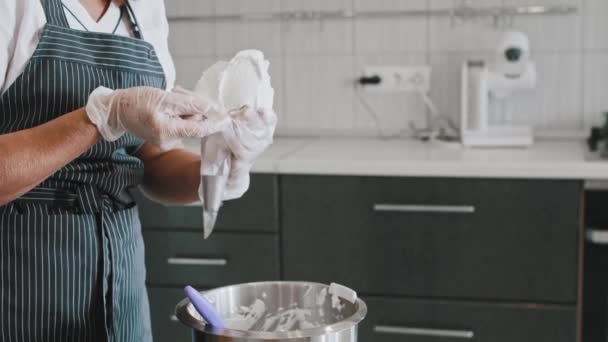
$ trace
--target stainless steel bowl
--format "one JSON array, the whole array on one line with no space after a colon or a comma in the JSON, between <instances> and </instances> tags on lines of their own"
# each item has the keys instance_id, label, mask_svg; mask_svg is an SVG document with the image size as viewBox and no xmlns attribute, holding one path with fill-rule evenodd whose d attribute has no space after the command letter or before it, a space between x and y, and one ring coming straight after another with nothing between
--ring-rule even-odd
<instances>
[{"instance_id":1,"label":"stainless steel bowl","mask_svg":"<svg viewBox=\"0 0 608 342\"><path fill-rule=\"evenodd\" d=\"M176 306L176 315L182 323L193 329L193 338L194 342L261 341L277 341L302 342L306 341L321 342L356 342L358 325L365 317L367 313L367 305L359 298L354 304L344 300L340 300L340 311L333 305L331 300L324 301L323 305L316 307L323 310L324 314L320 315L314 314L316 322L320 323L318 327L306 329L289 331L245 331L211 327L199 316L188 299L184 299ZM215 306L221 316L227 318L233 316L236 307L249 306L257 299L263 298L269 312L273 312L281 308L286 308L295 304L301 308L311 307L311 303L315 304L315 297L330 286L322 284L307 282L263 282L230 286L202 292ZM316 312L319 310L310 310Z\"/></svg>"}]
</instances>

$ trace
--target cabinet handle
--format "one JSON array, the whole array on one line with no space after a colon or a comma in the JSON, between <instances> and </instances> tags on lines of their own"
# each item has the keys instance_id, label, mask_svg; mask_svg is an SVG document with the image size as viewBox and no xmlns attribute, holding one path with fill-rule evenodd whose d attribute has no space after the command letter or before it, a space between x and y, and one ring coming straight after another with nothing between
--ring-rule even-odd
<instances>
[{"instance_id":1,"label":"cabinet handle","mask_svg":"<svg viewBox=\"0 0 608 342\"><path fill-rule=\"evenodd\" d=\"M588 228L586 231L586 240L591 243L593 244L600 245L608 245L608 230L601 230L592 228Z\"/></svg>"},{"instance_id":2,"label":"cabinet handle","mask_svg":"<svg viewBox=\"0 0 608 342\"><path fill-rule=\"evenodd\" d=\"M229 260L225 259L219 259L197 258L183 258L171 257L166 260L169 265L192 266L213 266L222 267L227 266Z\"/></svg>"},{"instance_id":3,"label":"cabinet handle","mask_svg":"<svg viewBox=\"0 0 608 342\"><path fill-rule=\"evenodd\" d=\"M171 322L176 323L180 322L179 321L176 315L171 315L169 318Z\"/></svg>"},{"instance_id":4,"label":"cabinet handle","mask_svg":"<svg viewBox=\"0 0 608 342\"><path fill-rule=\"evenodd\" d=\"M374 332L382 334L392 334L396 335L417 336L433 337L442 338L449 338L472 339L474 336L474 332L470 330L456 330L444 329L422 328L410 327L388 326L374 326Z\"/></svg>"},{"instance_id":5,"label":"cabinet handle","mask_svg":"<svg viewBox=\"0 0 608 342\"><path fill-rule=\"evenodd\" d=\"M473 214L476 210L475 206L467 205L412 205L390 204L374 204L373 210L377 212L397 212L420 213L434 213L457 214Z\"/></svg>"}]
</instances>

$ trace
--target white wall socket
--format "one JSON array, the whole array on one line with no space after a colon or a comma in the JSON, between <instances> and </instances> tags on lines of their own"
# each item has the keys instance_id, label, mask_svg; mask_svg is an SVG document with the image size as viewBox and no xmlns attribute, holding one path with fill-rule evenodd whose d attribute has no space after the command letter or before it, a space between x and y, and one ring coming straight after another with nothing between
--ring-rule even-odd
<instances>
[{"instance_id":1,"label":"white wall socket","mask_svg":"<svg viewBox=\"0 0 608 342\"><path fill-rule=\"evenodd\" d=\"M430 91L431 66L369 66L365 67L363 76L368 77L379 76L382 81L378 84L368 84L362 87L367 91L377 93L389 93L412 92L424 92L426 93Z\"/></svg>"}]
</instances>

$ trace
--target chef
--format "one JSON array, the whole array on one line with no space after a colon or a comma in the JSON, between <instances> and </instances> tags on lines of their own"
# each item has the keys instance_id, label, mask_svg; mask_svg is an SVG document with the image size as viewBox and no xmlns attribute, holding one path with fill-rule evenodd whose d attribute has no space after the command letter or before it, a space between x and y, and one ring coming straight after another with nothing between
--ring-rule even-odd
<instances>
[{"instance_id":1,"label":"chef","mask_svg":"<svg viewBox=\"0 0 608 342\"><path fill-rule=\"evenodd\" d=\"M0 0L0 133L0 341L151 341L149 306L145 286L144 248L137 211L131 192L138 185L148 196L164 203L186 203L198 200L200 156L175 148L182 137L201 138L224 129L230 123L222 116L215 118L209 113L207 104L187 94L172 92L176 73L167 45L168 27L163 0ZM243 174L231 174L229 182L238 182ZM252 163L242 160L232 164Z\"/></svg>"}]
</instances>

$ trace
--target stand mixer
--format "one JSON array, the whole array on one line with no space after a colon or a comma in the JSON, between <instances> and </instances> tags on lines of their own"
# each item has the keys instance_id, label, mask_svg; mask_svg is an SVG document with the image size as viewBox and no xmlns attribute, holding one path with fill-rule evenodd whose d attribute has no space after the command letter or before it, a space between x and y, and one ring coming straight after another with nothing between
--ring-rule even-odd
<instances>
[{"instance_id":1,"label":"stand mixer","mask_svg":"<svg viewBox=\"0 0 608 342\"><path fill-rule=\"evenodd\" d=\"M490 124L490 100L503 100L517 90L530 89L535 87L537 80L536 66L530 59L530 44L526 35L516 31L510 31L504 33L497 49L494 63L490 64L483 61L465 61L462 70L461 135L463 145L469 147L527 147L532 145L534 141L532 128L528 126L496 125Z\"/></svg>"}]
</instances>

